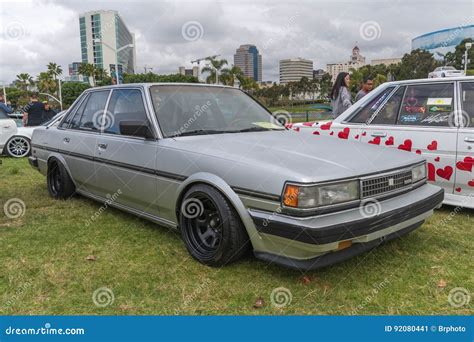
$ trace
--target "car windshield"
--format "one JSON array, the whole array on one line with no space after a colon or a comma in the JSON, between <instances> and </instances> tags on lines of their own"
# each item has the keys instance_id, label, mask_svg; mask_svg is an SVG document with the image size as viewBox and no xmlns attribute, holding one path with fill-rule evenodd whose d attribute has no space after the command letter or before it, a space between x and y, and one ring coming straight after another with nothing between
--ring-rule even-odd
<instances>
[{"instance_id":1,"label":"car windshield","mask_svg":"<svg viewBox=\"0 0 474 342\"><path fill-rule=\"evenodd\" d=\"M235 133L255 131L284 130L285 128L268 112L259 104L249 96L239 90L230 88L220 87L190 86L186 85L162 86L158 85L151 87L150 91L153 104L163 135L169 137L192 135L227 133Z\"/></svg>"}]
</instances>

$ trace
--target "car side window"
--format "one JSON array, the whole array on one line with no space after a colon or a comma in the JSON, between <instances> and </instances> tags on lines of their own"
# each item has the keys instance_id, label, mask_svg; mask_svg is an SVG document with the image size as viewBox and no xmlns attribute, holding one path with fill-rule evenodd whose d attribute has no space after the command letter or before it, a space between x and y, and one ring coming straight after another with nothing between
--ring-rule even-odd
<instances>
[{"instance_id":1,"label":"car side window","mask_svg":"<svg viewBox=\"0 0 474 342\"><path fill-rule=\"evenodd\" d=\"M442 83L440 84L409 85L405 93L397 122L398 125L427 126L449 126L450 116L454 109L454 83Z\"/></svg>"},{"instance_id":2,"label":"car side window","mask_svg":"<svg viewBox=\"0 0 474 342\"><path fill-rule=\"evenodd\" d=\"M120 121L148 121L142 97L141 91L137 89L119 89L113 91L106 114L106 116L103 120L103 129L104 133L113 134L121 134L120 129Z\"/></svg>"},{"instance_id":3,"label":"car side window","mask_svg":"<svg viewBox=\"0 0 474 342\"><path fill-rule=\"evenodd\" d=\"M83 112L88 100L89 95L87 95L87 96L82 102L73 115L71 115L70 121L69 128L74 129L78 129L79 127L79 123ZM69 120L69 118L65 119L68 120ZM65 127L67 128L67 124ZM66 123L66 122L67 121L63 122Z\"/></svg>"},{"instance_id":4,"label":"car side window","mask_svg":"<svg viewBox=\"0 0 474 342\"><path fill-rule=\"evenodd\" d=\"M461 82L461 102L463 113L462 119L463 121L462 123L464 127L471 127L474 123L474 82Z\"/></svg>"},{"instance_id":5,"label":"car side window","mask_svg":"<svg viewBox=\"0 0 474 342\"><path fill-rule=\"evenodd\" d=\"M82 130L95 131L99 131L101 122L105 107L110 91L100 91L92 92L87 100L77 127L73 127ZM75 116L74 121L77 120Z\"/></svg>"},{"instance_id":6,"label":"car side window","mask_svg":"<svg viewBox=\"0 0 474 342\"><path fill-rule=\"evenodd\" d=\"M83 101L81 102L82 101L77 102L81 104L77 104L73 107L69 109L69 113L67 113L66 117L59 126L61 128L68 128L68 127L79 110L82 105L82 108L84 104L87 100L88 94L85 94L81 100Z\"/></svg>"},{"instance_id":7,"label":"car side window","mask_svg":"<svg viewBox=\"0 0 474 342\"><path fill-rule=\"evenodd\" d=\"M375 118L372 120L371 124L391 125L395 125L398 115L404 93L406 87L403 86L398 89L383 106L379 111Z\"/></svg>"},{"instance_id":8,"label":"car side window","mask_svg":"<svg viewBox=\"0 0 474 342\"><path fill-rule=\"evenodd\" d=\"M383 105L392 91L393 91L394 87L389 87L380 94L370 101L367 105L357 112L355 116L353 116L348 122L355 123L366 123L373 115L377 111L381 105Z\"/></svg>"}]
</instances>

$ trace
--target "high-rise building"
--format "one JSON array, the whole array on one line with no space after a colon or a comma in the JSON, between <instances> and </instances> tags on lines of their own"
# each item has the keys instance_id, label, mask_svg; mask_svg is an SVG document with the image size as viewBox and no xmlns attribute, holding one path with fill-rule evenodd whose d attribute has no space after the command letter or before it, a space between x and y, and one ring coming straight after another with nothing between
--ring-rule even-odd
<instances>
[{"instance_id":1,"label":"high-rise building","mask_svg":"<svg viewBox=\"0 0 474 342\"><path fill-rule=\"evenodd\" d=\"M241 45L236 51L234 55L234 65L239 67L245 76L252 78L258 82L262 81L262 57L259 52L256 46L247 44L248 45Z\"/></svg>"},{"instance_id":2,"label":"high-rise building","mask_svg":"<svg viewBox=\"0 0 474 342\"><path fill-rule=\"evenodd\" d=\"M360 54L360 50L358 46L356 46L352 49L352 53L349 61L344 62L327 64L327 71L331 76L333 82L336 78L340 72L350 72L350 69L354 69L356 70L365 65L366 65L365 61L365 57Z\"/></svg>"},{"instance_id":3,"label":"high-rise building","mask_svg":"<svg viewBox=\"0 0 474 342\"><path fill-rule=\"evenodd\" d=\"M300 81L302 77L306 77L309 79L313 79L313 61L305 59L298 57L299 58L286 59L280 60L279 67L279 72L280 84L286 84L290 82L296 82Z\"/></svg>"},{"instance_id":4,"label":"high-rise building","mask_svg":"<svg viewBox=\"0 0 474 342\"><path fill-rule=\"evenodd\" d=\"M117 11L106 11L100 10L83 13L79 18L82 62L93 64L106 70L110 76L115 77L115 66L117 63L118 73L121 80L123 73L134 73L136 66L136 51L134 34L130 32Z\"/></svg>"},{"instance_id":5,"label":"high-rise building","mask_svg":"<svg viewBox=\"0 0 474 342\"><path fill-rule=\"evenodd\" d=\"M80 62L74 62L68 65L68 76L65 76L65 81L68 82L87 82L86 78L79 74L79 68L81 64Z\"/></svg>"}]
</instances>

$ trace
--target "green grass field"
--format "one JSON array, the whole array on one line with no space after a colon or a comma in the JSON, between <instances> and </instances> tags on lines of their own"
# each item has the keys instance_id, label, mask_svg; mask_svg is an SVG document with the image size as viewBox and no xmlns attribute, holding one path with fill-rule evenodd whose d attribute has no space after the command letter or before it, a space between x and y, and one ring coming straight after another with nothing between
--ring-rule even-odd
<instances>
[{"instance_id":1,"label":"green grass field","mask_svg":"<svg viewBox=\"0 0 474 342\"><path fill-rule=\"evenodd\" d=\"M448 221L453 208L447 207L437 211L420 229L409 235L346 262L321 270L305 274L261 262L252 257L220 269L206 267L190 258L178 233L111 208L102 212L92 224L86 225L87 220L99 210L102 204L77 196L69 201L57 201L49 198L44 177L30 167L26 159L0 158L0 300L0 314L106 314L117 315L170 314L342 314L423 314L464 315L473 313L472 303L457 307L449 304L448 295L453 288L460 287L472 293L474 289L473 256L474 227L473 211L467 210L457 213ZM4 215L4 204L12 198L22 199L26 206L23 217L11 218ZM280 286L291 292L291 302L280 309L271 303L271 292ZM92 298L94 291L105 286L113 292L114 300L104 307L95 305ZM264 300L260 308L253 307L259 298Z\"/></svg>"}]
</instances>

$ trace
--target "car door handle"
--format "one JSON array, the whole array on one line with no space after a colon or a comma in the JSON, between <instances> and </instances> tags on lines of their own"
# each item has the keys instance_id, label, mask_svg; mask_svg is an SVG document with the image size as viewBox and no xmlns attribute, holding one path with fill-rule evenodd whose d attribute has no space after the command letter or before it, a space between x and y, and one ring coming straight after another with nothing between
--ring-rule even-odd
<instances>
[{"instance_id":1,"label":"car door handle","mask_svg":"<svg viewBox=\"0 0 474 342\"><path fill-rule=\"evenodd\" d=\"M377 132L375 132L370 135L373 137L386 137L387 135L387 133Z\"/></svg>"},{"instance_id":2,"label":"car door handle","mask_svg":"<svg viewBox=\"0 0 474 342\"><path fill-rule=\"evenodd\" d=\"M102 150L105 150L106 149L108 145L106 144L101 144L103 143L99 144L98 143L98 148Z\"/></svg>"},{"instance_id":3,"label":"car door handle","mask_svg":"<svg viewBox=\"0 0 474 342\"><path fill-rule=\"evenodd\" d=\"M474 143L474 138L465 137L464 141L470 143Z\"/></svg>"},{"instance_id":4,"label":"car door handle","mask_svg":"<svg viewBox=\"0 0 474 342\"><path fill-rule=\"evenodd\" d=\"M67 138L67 137L63 139L64 144L65 143L69 143L70 142L70 138Z\"/></svg>"}]
</instances>

